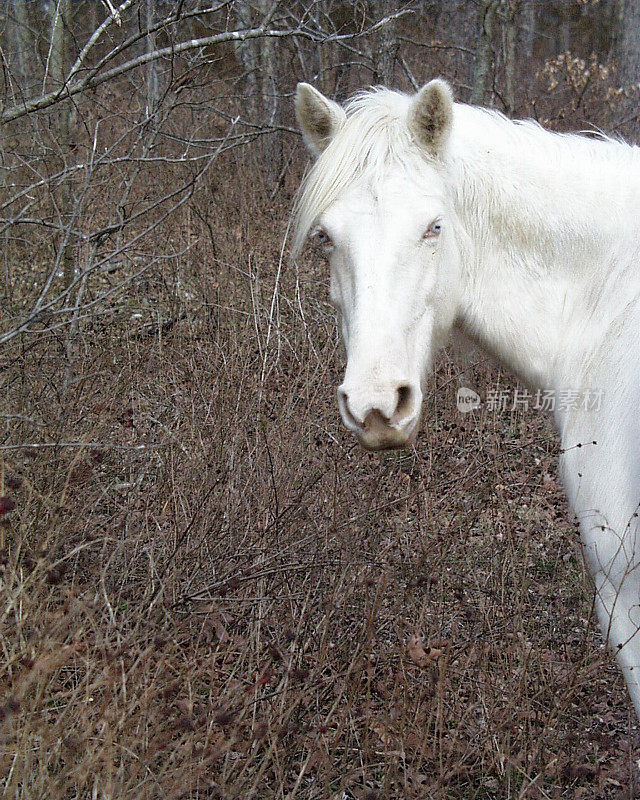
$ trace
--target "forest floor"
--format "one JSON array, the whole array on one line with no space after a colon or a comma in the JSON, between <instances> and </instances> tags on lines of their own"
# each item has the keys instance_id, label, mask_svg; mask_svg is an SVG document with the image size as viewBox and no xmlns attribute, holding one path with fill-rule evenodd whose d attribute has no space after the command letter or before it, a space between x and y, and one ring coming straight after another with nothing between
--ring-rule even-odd
<instances>
[{"instance_id":1,"label":"forest floor","mask_svg":"<svg viewBox=\"0 0 640 800\"><path fill-rule=\"evenodd\" d=\"M411 453L365 454L341 427L334 397L344 360L326 293L326 267L307 255L298 268L279 257L288 205L247 215L232 207L215 220L215 249L202 231L183 256L148 275L108 312L84 321L72 336L63 328L28 337L1 355L3 434L0 547L0 782L5 796L17 798L320 798L327 800L402 798L634 798L640 735L621 677L597 629L576 531L556 477L558 444L547 416L535 410L476 411L463 416L456 408L457 367L444 353L425 400L423 428ZM469 371L470 386L482 394L516 385L496 367L479 359Z\"/></svg>"}]
</instances>

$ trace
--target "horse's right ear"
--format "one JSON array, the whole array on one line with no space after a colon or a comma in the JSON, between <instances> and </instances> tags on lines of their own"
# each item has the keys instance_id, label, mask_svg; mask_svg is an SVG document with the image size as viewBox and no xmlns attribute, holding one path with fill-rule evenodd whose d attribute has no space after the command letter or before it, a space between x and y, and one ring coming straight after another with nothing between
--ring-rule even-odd
<instances>
[{"instance_id":1,"label":"horse's right ear","mask_svg":"<svg viewBox=\"0 0 640 800\"><path fill-rule=\"evenodd\" d=\"M297 117L305 143L313 155L317 156L324 151L332 139L342 126L346 118L345 112L338 104L327 98L312 86L306 83L298 83L296 92L295 107Z\"/></svg>"},{"instance_id":2,"label":"horse's right ear","mask_svg":"<svg viewBox=\"0 0 640 800\"><path fill-rule=\"evenodd\" d=\"M435 79L424 85L413 100L409 109L408 124L411 135L431 156L438 157L442 152L450 135L453 118L453 94L450 86L445 80Z\"/></svg>"}]
</instances>

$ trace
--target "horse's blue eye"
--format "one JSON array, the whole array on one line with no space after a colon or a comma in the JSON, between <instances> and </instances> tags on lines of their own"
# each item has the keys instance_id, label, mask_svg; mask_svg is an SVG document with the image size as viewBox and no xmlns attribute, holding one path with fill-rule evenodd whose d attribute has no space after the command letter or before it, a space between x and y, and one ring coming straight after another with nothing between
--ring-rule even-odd
<instances>
[{"instance_id":1,"label":"horse's blue eye","mask_svg":"<svg viewBox=\"0 0 640 800\"><path fill-rule=\"evenodd\" d=\"M323 229L319 227L313 231L312 236L315 241L325 250L329 250L333 248L333 243L329 235Z\"/></svg>"},{"instance_id":2,"label":"horse's blue eye","mask_svg":"<svg viewBox=\"0 0 640 800\"><path fill-rule=\"evenodd\" d=\"M427 229L423 235L423 239L433 239L439 236L443 227L439 221L431 224Z\"/></svg>"}]
</instances>

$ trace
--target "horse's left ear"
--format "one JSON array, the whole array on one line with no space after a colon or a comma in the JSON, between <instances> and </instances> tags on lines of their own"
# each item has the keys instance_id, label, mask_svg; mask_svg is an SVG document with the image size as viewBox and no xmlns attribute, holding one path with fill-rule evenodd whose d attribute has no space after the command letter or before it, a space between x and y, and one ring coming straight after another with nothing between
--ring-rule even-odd
<instances>
[{"instance_id":1,"label":"horse's left ear","mask_svg":"<svg viewBox=\"0 0 640 800\"><path fill-rule=\"evenodd\" d=\"M448 83L440 79L435 79L424 85L412 101L408 114L408 127L413 138L432 156L437 157L443 150L451 131L453 116L453 93Z\"/></svg>"},{"instance_id":2,"label":"horse's left ear","mask_svg":"<svg viewBox=\"0 0 640 800\"><path fill-rule=\"evenodd\" d=\"M298 83L296 93L295 106L297 118L306 144L308 148L314 156L318 156L327 146L342 126L346 118L344 110L335 102L327 98L312 86L306 83Z\"/></svg>"}]
</instances>

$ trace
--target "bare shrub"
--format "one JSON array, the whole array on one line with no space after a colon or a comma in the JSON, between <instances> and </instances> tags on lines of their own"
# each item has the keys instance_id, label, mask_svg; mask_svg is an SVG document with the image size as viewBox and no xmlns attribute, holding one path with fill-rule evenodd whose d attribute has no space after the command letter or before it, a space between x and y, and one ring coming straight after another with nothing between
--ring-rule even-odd
<instances>
[{"instance_id":1,"label":"bare shrub","mask_svg":"<svg viewBox=\"0 0 640 800\"><path fill-rule=\"evenodd\" d=\"M6 123L3 133L5 176L0 207L3 244L0 496L0 786L14 798L307 798L632 797L636 737L623 684L596 631L574 531L554 474L556 441L546 420L534 411L461 415L455 409L456 367L445 357L425 402L426 422L412 453L387 457L362 454L342 430L334 406L342 359L321 264L289 262L283 244L292 196L303 168L289 110L282 108L283 166L275 184L260 172L261 153L248 147L275 131L244 114L245 67L231 43L220 49L194 48L191 59L169 53L159 63L160 103L149 113L143 71L131 70L74 94L74 138L63 148L51 130L56 104ZM314 3L308 17L281 6L269 24L289 32L283 63L307 64L342 92L366 82L373 67L361 37L376 21L354 9ZM426 68L462 74L470 46L463 8L425 15L422 42L406 16L397 18L398 53L393 72L406 86ZM168 47L176 29L203 38L224 32L230 3L211 17L196 4L178 4L194 15L158 29L157 47ZM110 21L109 36L128 36L144 67L147 29L122 9L123 32ZM472 386L510 388L510 379L482 361L469 368ZM293 90L296 74L283 70L282 100ZM66 284L62 258L71 251L74 275ZM66 208L58 200L65 181L70 190ZM313 49L323 31L324 55Z\"/></svg>"}]
</instances>

